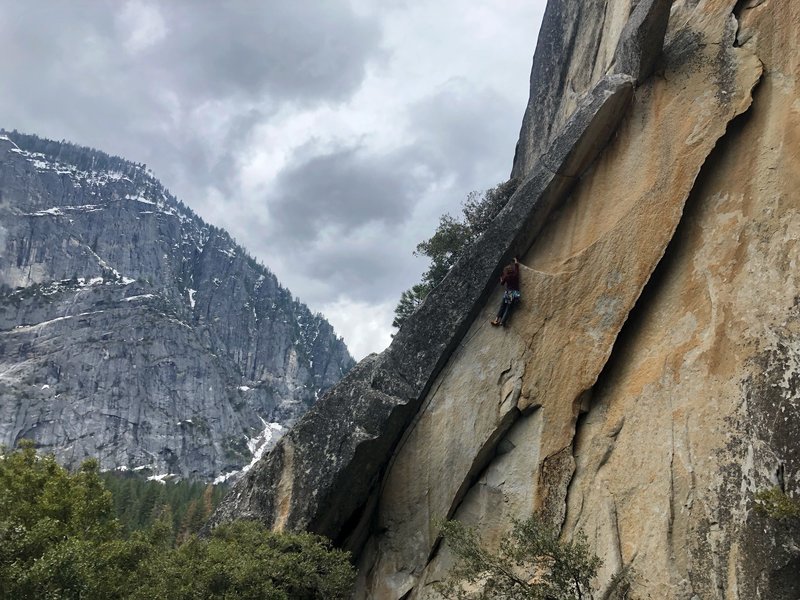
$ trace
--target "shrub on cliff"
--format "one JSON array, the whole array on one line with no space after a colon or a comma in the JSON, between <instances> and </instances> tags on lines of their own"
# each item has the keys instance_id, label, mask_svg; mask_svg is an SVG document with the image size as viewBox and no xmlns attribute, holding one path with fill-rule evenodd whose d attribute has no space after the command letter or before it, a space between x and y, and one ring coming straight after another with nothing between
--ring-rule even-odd
<instances>
[{"instance_id":1,"label":"shrub on cliff","mask_svg":"<svg viewBox=\"0 0 800 600\"><path fill-rule=\"evenodd\" d=\"M460 600L478 600L500 598L536 600L590 599L591 588L590 583L601 563L600 559L590 552L585 537L579 534L573 542L559 542L557 529L546 525L535 516L524 521L514 520L512 530L502 538L497 551L491 551L482 544L475 530L455 521L448 521L442 527L442 534L456 558L456 564L445 581L437 585L438 590L444 597Z\"/></svg>"}]
</instances>

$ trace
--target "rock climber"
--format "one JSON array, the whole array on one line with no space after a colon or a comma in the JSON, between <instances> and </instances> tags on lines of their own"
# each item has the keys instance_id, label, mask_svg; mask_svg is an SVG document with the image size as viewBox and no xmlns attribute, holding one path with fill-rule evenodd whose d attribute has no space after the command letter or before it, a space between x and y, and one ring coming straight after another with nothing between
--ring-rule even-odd
<instances>
[{"instance_id":1,"label":"rock climber","mask_svg":"<svg viewBox=\"0 0 800 600\"><path fill-rule=\"evenodd\" d=\"M513 308L519 301L521 296L520 292L519 277L519 262L516 256L512 262L504 268L500 280L500 284L505 286L505 290L501 304L496 317L491 323L494 326L504 326L509 318Z\"/></svg>"}]
</instances>

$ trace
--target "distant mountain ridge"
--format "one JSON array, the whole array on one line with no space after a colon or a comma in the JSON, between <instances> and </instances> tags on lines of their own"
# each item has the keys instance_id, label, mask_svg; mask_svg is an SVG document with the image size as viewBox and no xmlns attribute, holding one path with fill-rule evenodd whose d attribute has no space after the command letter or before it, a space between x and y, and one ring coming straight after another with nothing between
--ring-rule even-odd
<instances>
[{"instance_id":1,"label":"distant mountain ridge","mask_svg":"<svg viewBox=\"0 0 800 600\"><path fill-rule=\"evenodd\" d=\"M67 465L97 455L103 468L140 469L154 476L178 475L211 479L237 471L273 444L277 433L306 411L320 393L338 380L354 364L343 342L320 314L314 314L281 286L274 275L237 245L225 231L205 223L158 182L144 166L91 149L14 132L0 131L0 443L12 445L22 437L33 438Z\"/></svg>"}]
</instances>

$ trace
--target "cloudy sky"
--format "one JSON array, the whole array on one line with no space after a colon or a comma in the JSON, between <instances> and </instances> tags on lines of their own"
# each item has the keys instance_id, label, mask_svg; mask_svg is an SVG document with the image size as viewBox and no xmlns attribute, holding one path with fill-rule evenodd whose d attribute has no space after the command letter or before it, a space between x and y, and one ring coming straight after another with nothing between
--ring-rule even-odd
<instances>
[{"instance_id":1,"label":"cloudy sky","mask_svg":"<svg viewBox=\"0 0 800 600\"><path fill-rule=\"evenodd\" d=\"M226 229L313 310L325 313L358 359L389 344L394 307L402 291L417 282L427 263L411 255L417 243L432 234L442 212L456 214L468 191L488 188L507 178L527 98L530 66L545 0L149 0L0 0L0 126L90 146L143 163L177 196L208 221Z\"/></svg>"}]
</instances>

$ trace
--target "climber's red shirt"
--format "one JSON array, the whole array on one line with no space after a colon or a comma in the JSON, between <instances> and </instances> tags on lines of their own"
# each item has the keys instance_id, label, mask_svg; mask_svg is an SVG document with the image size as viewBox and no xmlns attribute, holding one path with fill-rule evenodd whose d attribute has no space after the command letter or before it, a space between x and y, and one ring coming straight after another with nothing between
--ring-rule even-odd
<instances>
[{"instance_id":1,"label":"climber's red shirt","mask_svg":"<svg viewBox=\"0 0 800 600\"><path fill-rule=\"evenodd\" d=\"M500 283L505 285L507 290L512 291L519 291L519 263L513 263L514 268L513 272L507 275L503 274L500 279Z\"/></svg>"}]
</instances>

